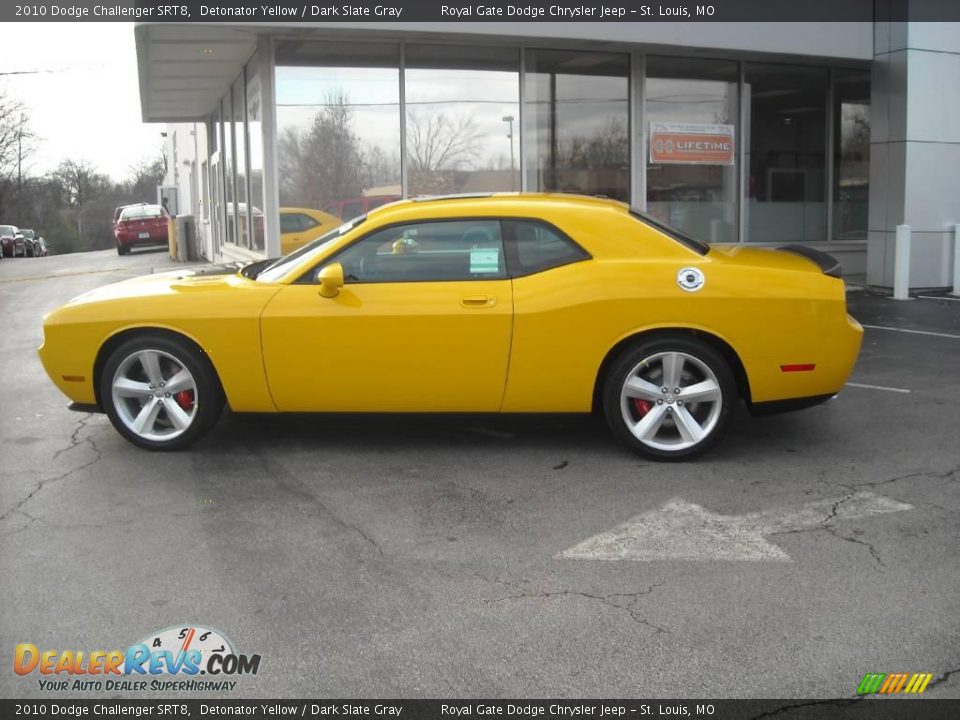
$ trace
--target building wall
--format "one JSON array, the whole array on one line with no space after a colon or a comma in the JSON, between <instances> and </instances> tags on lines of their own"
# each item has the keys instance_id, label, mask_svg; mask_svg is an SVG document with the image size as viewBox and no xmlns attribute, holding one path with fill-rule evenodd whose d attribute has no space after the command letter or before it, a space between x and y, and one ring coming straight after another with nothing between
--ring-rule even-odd
<instances>
[{"instance_id":1,"label":"building wall","mask_svg":"<svg viewBox=\"0 0 960 720\"><path fill-rule=\"evenodd\" d=\"M219 233L211 224L206 235L209 258L246 258L272 254L278 240L276 204L323 208L330 202L402 190L406 195L479 190L564 190L603 194L632 202L708 241L795 242L827 243L855 276L864 272L866 232L866 178L859 182L864 194L840 211L838 154L840 134L838 81L851 73L865 75L864 57L873 56L872 24L859 23L818 32L798 33L797 23L770 23L766 33L738 24L587 24L587 28L563 23L512 25L509 33L493 36L508 24L476 23L464 37L462 24L401 25L337 24L338 40L330 37L333 25L317 23L316 34L304 33L303 23L289 42L281 27L260 36L255 57L236 66L237 74L208 120L211 158L209 188L226 187L219 205L209 202L208 217L221 217ZM300 192L327 163L310 161L300 181L284 169L283 135L295 114L305 131L310 124L303 112L322 112L325 93L340 82L358 100L374 78L359 75L380 68L393 73L383 84L394 94L356 105L388 106L392 117L355 122L355 133L366 140L391 123L399 128L390 142L380 142L393 169L338 198ZM447 102L433 98L446 73L472 78L446 78L473 93L478 119L488 115L487 142L502 145L501 160L425 172L410 161L410 110ZM576 88L578 107L570 123L584 123L584 107L595 106L593 122L615 115L622 126L622 157L567 170L550 165L549 106L556 119L559 88L548 85L554 73ZM650 121L728 124L736 129L736 162L728 168L647 166ZM505 71L513 88L505 97L483 73ZM863 212L862 238L837 222ZM181 153L193 125L171 125ZM846 163L844 172L863 175L868 159ZM450 118L467 106L455 102L444 108ZM677 111L676 90L693 98ZM266 241L252 232L259 212ZM620 56L598 64L583 56ZM252 192L258 171L263 180L262 193ZM710 97L710 113L703 115L703 93ZM297 95L296 81L311 90ZM244 108L247 117L226 118ZM253 122L254 105L259 104L260 116ZM655 86L663 100L653 103Z\"/></svg>"},{"instance_id":2,"label":"building wall","mask_svg":"<svg viewBox=\"0 0 960 720\"><path fill-rule=\"evenodd\" d=\"M896 226L906 224L912 228L910 288L944 287L951 284L953 225L960 222L960 84L960 23L881 22L876 24L876 54L873 72L873 93L874 121L871 134L871 177L868 264L868 284L889 287L893 285Z\"/></svg>"},{"instance_id":3,"label":"building wall","mask_svg":"<svg viewBox=\"0 0 960 720\"><path fill-rule=\"evenodd\" d=\"M177 123L167 125L164 150L167 162L167 174L164 180L164 187L177 187L176 204L169 209L178 216L190 216L194 218L200 241L201 252L208 260L214 257L209 241L209 218L206 212L206 197L208 154L207 132L205 123Z\"/></svg>"}]
</instances>

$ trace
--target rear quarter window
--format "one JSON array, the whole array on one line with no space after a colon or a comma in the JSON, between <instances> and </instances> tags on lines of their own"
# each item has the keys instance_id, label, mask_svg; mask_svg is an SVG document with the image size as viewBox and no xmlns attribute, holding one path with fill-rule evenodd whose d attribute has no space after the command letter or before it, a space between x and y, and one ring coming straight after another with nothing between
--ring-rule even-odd
<instances>
[{"instance_id":1,"label":"rear quarter window","mask_svg":"<svg viewBox=\"0 0 960 720\"><path fill-rule=\"evenodd\" d=\"M589 259L589 254L559 230L545 223L532 220L504 220L502 224L504 239L509 249L511 275L520 276L541 272L557 267Z\"/></svg>"}]
</instances>

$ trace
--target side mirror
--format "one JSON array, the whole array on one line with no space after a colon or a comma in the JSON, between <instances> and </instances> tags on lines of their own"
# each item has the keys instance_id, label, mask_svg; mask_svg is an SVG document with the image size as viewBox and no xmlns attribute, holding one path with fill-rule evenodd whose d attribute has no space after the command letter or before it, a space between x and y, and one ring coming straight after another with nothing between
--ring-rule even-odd
<instances>
[{"instance_id":1,"label":"side mirror","mask_svg":"<svg viewBox=\"0 0 960 720\"><path fill-rule=\"evenodd\" d=\"M317 279L320 284L319 294L324 297L331 298L336 296L344 285L343 267L338 263L333 263L321 269L317 275Z\"/></svg>"}]
</instances>

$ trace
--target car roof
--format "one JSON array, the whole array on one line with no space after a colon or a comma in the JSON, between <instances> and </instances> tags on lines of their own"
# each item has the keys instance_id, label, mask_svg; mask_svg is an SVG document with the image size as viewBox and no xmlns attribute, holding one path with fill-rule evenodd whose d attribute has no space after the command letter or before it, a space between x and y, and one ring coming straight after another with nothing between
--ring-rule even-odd
<instances>
[{"instance_id":1,"label":"car roof","mask_svg":"<svg viewBox=\"0 0 960 720\"><path fill-rule=\"evenodd\" d=\"M492 205L515 205L518 201L546 207L574 206L617 209L627 213L629 207L625 202L605 197L563 193L513 192L503 192L501 193L480 193L424 196L401 200L371 210L369 214L386 212L403 207L410 207L417 204L454 203L464 206L464 210Z\"/></svg>"}]
</instances>

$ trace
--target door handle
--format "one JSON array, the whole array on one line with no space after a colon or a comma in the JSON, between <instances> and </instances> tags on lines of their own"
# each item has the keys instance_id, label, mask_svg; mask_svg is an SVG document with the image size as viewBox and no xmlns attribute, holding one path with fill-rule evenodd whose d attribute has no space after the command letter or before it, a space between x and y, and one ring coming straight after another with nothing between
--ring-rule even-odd
<instances>
[{"instance_id":1,"label":"door handle","mask_svg":"<svg viewBox=\"0 0 960 720\"><path fill-rule=\"evenodd\" d=\"M477 308L490 307L494 305L496 300L495 297L484 295L474 295L461 298L461 306L469 308Z\"/></svg>"}]
</instances>

